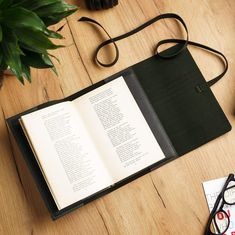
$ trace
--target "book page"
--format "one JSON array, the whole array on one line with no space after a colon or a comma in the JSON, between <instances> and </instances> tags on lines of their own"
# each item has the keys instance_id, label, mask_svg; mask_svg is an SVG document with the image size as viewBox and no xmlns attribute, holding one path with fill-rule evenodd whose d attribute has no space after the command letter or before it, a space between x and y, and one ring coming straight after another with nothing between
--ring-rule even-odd
<instances>
[{"instance_id":1,"label":"book page","mask_svg":"<svg viewBox=\"0 0 235 235\"><path fill-rule=\"evenodd\" d=\"M83 120L84 124L89 132L98 151L115 182L119 181L159 161L165 157L160 147L147 123L130 91L123 78L124 77L120 77L84 95L73 101L74 104Z\"/></svg>"},{"instance_id":2,"label":"book page","mask_svg":"<svg viewBox=\"0 0 235 235\"><path fill-rule=\"evenodd\" d=\"M59 209L66 207L109 186L113 183L96 150L82 122L82 121L71 102L63 102L21 117L21 121L33 148L38 162L50 190Z\"/></svg>"}]
</instances>

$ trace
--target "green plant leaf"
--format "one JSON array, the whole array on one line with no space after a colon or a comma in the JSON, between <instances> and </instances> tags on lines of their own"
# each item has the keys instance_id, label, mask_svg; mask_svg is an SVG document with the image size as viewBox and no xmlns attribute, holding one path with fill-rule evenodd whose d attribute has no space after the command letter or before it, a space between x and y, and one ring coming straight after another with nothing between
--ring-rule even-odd
<instances>
[{"instance_id":1,"label":"green plant leaf","mask_svg":"<svg viewBox=\"0 0 235 235\"><path fill-rule=\"evenodd\" d=\"M50 25L57 23L77 10L76 6L68 4L63 0L0 0L0 70L4 70L8 67L17 77L21 83L24 83L24 78L31 83L30 67L41 68L51 68L57 75L57 72L50 55L47 51L59 48L64 46L55 44L49 39L52 38L61 39L64 37L57 31L53 31L46 28Z\"/></svg>"},{"instance_id":2,"label":"green plant leaf","mask_svg":"<svg viewBox=\"0 0 235 235\"><path fill-rule=\"evenodd\" d=\"M4 28L4 39L1 44L1 46L3 54L3 58L5 62L6 65L9 66L10 70L15 74L21 83L25 83L24 82L22 75L22 69L20 57L20 52L18 44L17 38L14 33L10 32L7 32Z\"/></svg>"},{"instance_id":3,"label":"green plant leaf","mask_svg":"<svg viewBox=\"0 0 235 235\"><path fill-rule=\"evenodd\" d=\"M6 65L4 61L3 60L1 65L0 63L0 71L2 71L6 70L8 66Z\"/></svg>"},{"instance_id":4,"label":"green plant leaf","mask_svg":"<svg viewBox=\"0 0 235 235\"><path fill-rule=\"evenodd\" d=\"M0 71L4 70L8 67L7 66L5 62L3 57L3 53L2 48L0 43Z\"/></svg>"},{"instance_id":5,"label":"green plant leaf","mask_svg":"<svg viewBox=\"0 0 235 235\"><path fill-rule=\"evenodd\" d=\"M30 67L39 68L52 68L54 66L52 62L48 56L47 54L42 54L29 51L24 50L26 51L24 51L25 55L26 56L22 56L21 59L24 64L30 66Z\"/></svg>"},{"instance_id":6,"label":"green plant leaf","mask_svg":"<svg viewBox=\"0 0 235 235\"><path fill-rule=\"evenodd\" d=\"M73 5L71 5L61 1L62 2L57 2L44 7L42 7L36 10L35 13L40 17L45 17L49 15L49 16L55 14L65 13L66 12L73 11L77 10L77 7Z\"/></svg>"},{"instance_id":7,"label":"green plant leaf","mask_svg":"<svg viewBox=\"0 0 235 235\"><path fill-rule=\"evenodd\" d=\"M13 0L0 0L0 9L4 9L9 7L13 2Z\"/></svg>"},{"instance_id":8,"label":"green plant leaf","mask_svg":"<svg viewBox=\"0 0 235 235\"><path fill-rule=\"evenodd\" d=\"M54 25L55 24L59 22L63 19L67 17L76 11L77 10L72 10L74 11L70 11L62 13L50 15L46 17L42 17L42 19L46 26Z\"/></svg>"},{"instance_id":9,"label":"green plant leaf","mask_svg":"<svg viewBox=\"0 0 235 235\"><path fill-rule=\"evenodd\" d=\"M26 50L38 53L47 53L47 51L45 49L43 50L36 48L31 47L28 45L24 44L24 43L19 41L19 44L20 48L24 49L22 50L26 49Z\"/></svg>"},{"instance_id":10,"label":"green plant leaf","mask_svg":"<svg viewBox=\"0 0 235 235\"><path fill-rule=\"evenodd\" d=\"M2 40L2 35L3 37L2 30L2 26L0 24L0 43Z\"/></svg>"},{"instance_id":11,"label":"green plant leaf","mask_svg":"<svg viewBox=\"0 0 235 235\"><path fill-rule=\"evenodd\" d=\"M58 73L55 67L52 67L51 69L56 75L57 77L58 75Z\"/></svg>"},{"instance_id":12,"label":"green plant leaf","mask_svg":"<svg viewBox=\"0 0 235 235\"><path fill-rule=\"evenodd\" d=\"M30 69L30 66L26 65L23 63L22 64L22 70L23 74L27 81L31 83L32 79L31 81Z\"/></svg>"},{"instance_id":13,"label":"green plant leaf","mask_svg":"<svg viewBox=\"0 0 235 235\"><path fill-rule=\"evenodd\" d=\"M19 28L30 28L35 31L37 30L39 31L46 32L47 30L46 26L42 20L33 12L27 10L21 7L14 7L16 8L11 8L3 11L0 17L0 22L2 22L8 27L12 29Z\"/></svg>"},{"instance_id":14,"label":"green plant leaf","mask_svg":"<svg viewBox=\"0 0 235 235\"><path fill-rule=\"evenodd\" d=\"M57 60L57 61L60 65L60 60L55 56L51 54L48 53L47 55Z\"/></svg>"},{"instance_id":15,"label":"green plant leaf","mask_svg":"<svg viewBox=\"0 0 235 235\"><path fill-rule=\"evenodd\" d=\"M1 48L0 49L0 66L2 64L3 58L3 54Z\"/></svg>"},{"instance_id":16,"label":"green plant leaf","mask_svg":"<svg viewBox=\"0 0 235 235\"><path fill-rule=\"evenodd\" d=\"M56 49L64 46L60 45L56 45L49 40L46 35L39 31L32 32L32 30L26 29L21 28L23 29L15 29L14 31L16 34L20 42L21 42L27 46L29 50L30 48L34 50L34 49L38 52L46 53L44 52L48 49Z\"/></svg>"},{"instance_id":17,"label":"green plant leaf","mask_svg":"<svg viewBox=\"0 0 235 235\"><path fill-rule=\"evenodd\" d=\"M54 67L54 65L52 61L48 55L49 54L42 54L42 58L44 62L48 65L52 67Z\"/></svg>"},{"instance_id":18,"label":"green plant leaf","mask_svg":"<svg viewBox=\"0 0 235 235\"><path fill-rule=\"evenodd\" d=\"M57 3L49 5L45 8L39 8L36 12L41 18L46 25L49 26L55 24L59 22L66 17L67 17L79 9L75 6L64 3Z\"/></svg>"},{"instance_id":19,"label":"green plant leaf","mask_svg":"<svg viewBox=\"0 0 235 235\"><path fill-rule=\"evenodd\" d=\"M60 34L54 31L50 30L49 29L46 33L47 36L51 38L62 39L64 39L64 37Z\"/></svg>"},{"instance_id":20,"label":"green plant leaf","mask_svg":"<svg viewBox=\"0 0 235 235\"><path fill-rule=\"evenodd\" d=\"M57 2L61 2L61 0L22 0L20 1L14 1L16 2L12 5L15 6L13 7L20 6L29 10L33 11L41 7L43 7L51 4Z\"/></svg>"}]
</instances>

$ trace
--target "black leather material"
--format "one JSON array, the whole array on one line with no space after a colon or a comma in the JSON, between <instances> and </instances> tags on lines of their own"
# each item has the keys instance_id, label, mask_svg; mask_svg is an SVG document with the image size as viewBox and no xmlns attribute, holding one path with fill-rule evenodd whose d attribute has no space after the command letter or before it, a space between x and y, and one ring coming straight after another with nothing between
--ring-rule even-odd
<instances>
[{"instance_id":1,"label":"black leather material","mask_svg":"<svg viewBox=\"0 0 235 235\"><path fill-rule=\"evenodd\" d=\"M118 4L118 0L85 0L87 7L91 10L98 10L111 8L117 5Z\"/></svg>"},{"instance_id":2,"label":"black leather material","mask_svg":"<svg viewBox=\"0 0 235 235\"><path fill-rule=\"evenodd\" d=\"M134 29L128 32L123 34L116 37L111 37L107 30L98 22L95 20L87 17L83 17L78 20L80 22L86 22L94 24L99 27L105 32L109 39L101 43L96 49L94 55L94 61L99 65L105 67L110 67L114 65L118 62L119 58L119 49L117 45L118 41L125 39L137 33L155 23L161 20L166 19L172 19L176 20L181 23L186 33L186 39L178 39L174 38L168 39L164 39L157 42L153 53L162 58L166 59L170 59L178 55L183 52L188 45L194 46L212 53L219 57L223 60L224 66L224 70L217 76L206 83L197 85L196 88L197 92L202 92L210 87L219 81L226 73L228 69L228 63L227 59L224 54L208 46L195 42L189 40L189 36L188 29L184 20L178 15L174 13L166 13L157 16L151 19ZM115 55L114 59L110 62L106 63L102 62L99 58L99 54L100 50L109 44L113 44L115 51ZM172 50L168 50L162 53L159 53L159 48L164 44L168 44L173 43L179 45Z\"/></svg>"},{"instance_id":3,"label":"black leather material","mask_svg":"<svg viewBox=\"0 0 235 235\"><path fill-rule=\"evenodd\" d=\"M141 85L160 120L176 151L180 156L231 130L231 127L221 108L204 78L188 50L185 50L177 56L171 59L164 59L158 56L150 58L132 67ZM202 92L198 92L197 88L200 84L201 87L207 87L207 89ZM171 53L178 45L164 52L165 53Z\"/></svg>"},{"instance_id":4,"label":"black leather material","mask_svg":"<svg viewBox=\"0 0 235 235\"><path fill-rule=\"evenodd\" d=\"M111 0L103 0L102 3L102 7L105 9L107 9L113 6L111 4L110 1Z\"/></svg>"},{"instance_id":5,"label":"black leather material","mask_svg":"<svg viewBox=\"0 0 235 235\"><path fill-rule=\"evenodd\" d=\"M176 57L167 60L163 59L159 56L153 56L133 66L62 100L54 101L44 104L8 119L7 122L22 152L24 158L34 178L38 188L53 219L55 219L95 199L104 195L153 170L214 139L231 130L231 126L209 87L205 92L198 92L195 88L197 84L205 84L206 82L188 50L186 49ZM120 76L124 76L125 80L130 79L137 79L141 89L133 89L134 83L126 82L142 112L146 119L161 147L166 155L166 158L109 187L62 210L58 210L48 187L27 141L20 126L18 119L24 114L49 106L62 101L72 100ZM169 49L162 53L170 53L178 49L178 45ZM152 106L147 108L148 103ZM147 99L145 102L141 99Z\"/></svg>"},{"instance_id":6,"label":"black leather material","mask_svg":"<svg viewBox=\"0 0 235 235\"><path fill-rule=\"evenodd\" d=\"M98 10L102 9L102 4L100 0L95 0L95 10Z\"/></svg>"}]
</instances>

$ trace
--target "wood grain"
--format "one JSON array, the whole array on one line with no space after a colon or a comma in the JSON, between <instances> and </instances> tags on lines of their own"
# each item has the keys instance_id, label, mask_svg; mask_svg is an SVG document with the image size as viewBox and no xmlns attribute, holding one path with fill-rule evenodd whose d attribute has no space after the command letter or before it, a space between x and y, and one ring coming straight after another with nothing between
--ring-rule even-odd
<instances>
[{"instance_id":1,"label":"wood grain","mask_svg":"<svg viewBox=\"0 0 235 235\"><path fill-rule=\"evenodd\" d=\"M120 51L120 60L113 68L103 69L93 64L92 55L97 45L107 37L92 25L76 21L82 16L92 17L104 25L112 36L116 36L131 30L147 20L161 13L172 12L179 14L186 22L189 29L190 39L222 51L227 56L229 63L229 70L224 79L213 87L213 91L233 127L235 123L235 81L234 77L235 71L235 2L231 0L192 0L188 1L176 0L120 0L119 6L105 11L91 12L86 10L83 1L70 0L71 3L75 3L81 7L78 12L59 24L66 24L61 33L65 36L64 44L67 47L51 52L61 60L57 67L59 75L57 78L50 70L32 70L33 83L23 86L13 77L7 77L0 92L0 155L0 234L34 234L38 235L67 234L182 234L202 234L209 214L201 183L207 180L224 176L235 171L235 149L234 145L235 135L234 130L223 136L174 161L95 201L55 221L51 220L14 140L8 131L4 119L48 100L58 99L69 95L131 65L151 56L154 47L159 40L170 37L183 37L178 24L171 20L164 20L149 27L140 33L118 43ZM210 79L217 75L222 69L221 62L212 55L195 48L189 48L206 79ZM113 55L112 47L100 55L105 61Z\"/></svg>"}]
</instances>

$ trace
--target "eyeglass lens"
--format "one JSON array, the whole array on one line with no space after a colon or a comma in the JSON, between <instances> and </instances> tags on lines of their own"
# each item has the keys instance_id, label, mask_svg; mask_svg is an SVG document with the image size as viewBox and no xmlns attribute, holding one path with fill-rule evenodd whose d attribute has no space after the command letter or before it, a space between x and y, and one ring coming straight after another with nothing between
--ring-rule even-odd
<instances>
[{"instance_id":1,"label":"eyeglass lens","mask_svg":"<svg viewBox=\"0 0 235 235\"><path fill-rule=\"evenodd\" d=\"M229 227L229 216L225 211L221 210L222 211L219 211L215 214L214 218L211 223L210 226L210 231L214 233L215 234L222 234L226 232Z\"/></svg>"},{"instance_id":2,"label":"eyeglass lens","mask_svg":"<svg viewBox=\"0 0 235 235\"><path fill-rule=\"evenodd\" d=\"M231 181L231 183L230 181L224 193L224 199L226 203L231 204L235 204L235 181Z\"/></svg>"}]
</instances>

